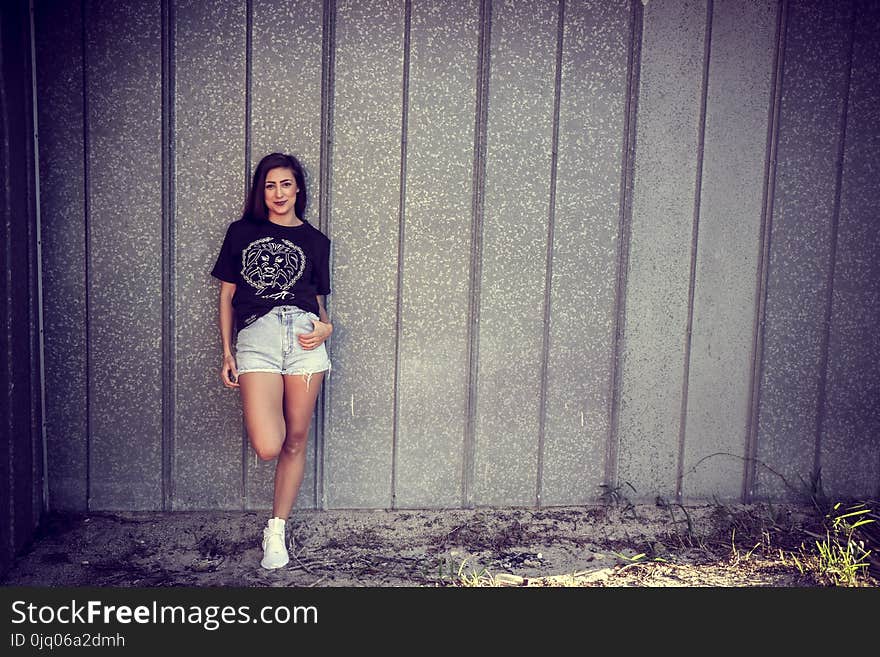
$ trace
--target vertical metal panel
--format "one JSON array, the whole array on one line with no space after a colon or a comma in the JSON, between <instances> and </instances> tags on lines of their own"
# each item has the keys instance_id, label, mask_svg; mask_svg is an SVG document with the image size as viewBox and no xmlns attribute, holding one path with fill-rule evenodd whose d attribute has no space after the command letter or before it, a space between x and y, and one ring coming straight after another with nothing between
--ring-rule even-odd
<instances>
[{"instance_id":1,"label":"vertical metal panel","mask_svg":"<svg viewBox=\"0 0 880 657\"><path fill-rule=\"evenodd\" d=\"M83 511L87 508L87 468L88 438L86 278L83 130L82 8L79 3L40 2L35 7L35 25L40 162L43 286L44 345L46 401L45 416L49 460L48 471L51 509Z\"/></svg>"},{"instance_id":2,"label":"vertical metal panel","mask_svg":"<svg viewBox=\"0 0 880 657\"><path fill-rule=\"evenodd\" d=\"M190 0L180 0L175 7L175 194L175 253L176 381L177 393L174 459L174 509L237 508L242 504L241 448L242 428L239 393L224 389L219 377L221 348L217 326L219 284L210 274L228 223L238 217L242 207L243 184L245 64L245 7L229 3L207 4Z\"/></svg>"},{"instance_id":3,"label":"vertical metal panel","mask_svg":"<svg viewBox=\"0 0 880 657\"><path fill-rule=\"evenodd\" d=\"M28 307L29 350L30 399L29 410L31 468L32 485L29 494L30 525L26 537L30 537L31 530L36 528L48 506L47 459L45 440L44 411L45 406L43 360L42 274L41 269L42 250L41 239L39 192L39 148L35 66L36 58L34 39L33 6L29 1L26 11L22 12L21 32L24 36L24 51L25 92L21 96L27 100L22 104L27 113L22 139L26 145L23 162L27 185L27 206L30 219L27 223L27 235L29 270L27 303Z\"/></svg>"},{"instance_id":4,"label":"vertical metal panel","mask_svg":"<svg viewBox=\"0 0 880 657\"><path fill-rule=\"evenodd\" d=\"M327 475L325 485L327 507L382 507L390 505L391 490L392 420L397 287L402 58L404 11L402 3L385 0L369 2L342 0L337 4L336 31L337 36L331 205L334 246L333 373L326 391L329 409L325 440Z\"/></svg>"},{"instance_id":5,"label":"vertical metal panel","mask_svg":"<svg viewBox=\"0 0 880 657\"><path fill-rule=\"evenodd\" d=\"M551 298L550 345L547 386L547 409L542 504L575 504L597 499L604 476L604 454L610 431L611 395L615 321L621 153L624 149L630 20L629 2L598 0L586 3L566 2L559 136L559 146Z\"/></svg>"},{"instance_id":6,"label":"vertical metal panel","mask_svg":"<svg viewBox=\"0 0 880 657\"><path fill-rule=\"evenodd\" d=\"M840 207L834 276L825 400L821 458L823 485L839 498L877 496L880 492L880 333L880 223L877 200L880 196L880 131L880 89L877 84L880 74L880 46L876 37L880 29L880 7L875 3L861 2L856 5L855 30L840 197Z\"/></svg>"},{"instance_id":7,"label":"vertical metal panel","mask_svg":"<svg viewBox=\"0 0 880 657\"><path fill-rule=\"evenodd\" d=\"M834 216L836 174L847 80L848 40L852 3L830 3L816 0L789 4L783 66L775 184L763 334L755 491L756 496L777 499L807 493L813 468L818 418L825 308L831 264L831 235Z\"/></svg>"},{"instance_id":8,"label":"vertical metal panel","mask_svg":"<svg viewBox=\"0 0 880 657\"><path fill-rule=\"evenodd\" d=\"M479 505L530 505L535 504L539 425L544 296L546 268L556 48L559 3L548 0L526 2L493 2L487 141L487 151L479 346L479 374L476 414L474 481L474 502Z\"/></svg>"},{"instance_id":9,"label":"vertical metal panel","mask_svg":"<svg viewBox=\"0 0 880 657\"><path fill-rule=\"evenodd\" d=\"M12 465L14 454L12 439L14 428L10 411L14 403L14 398L11 328L12 311L11 282L5 274L0 279L0 314L0 356L2 363L0 371L0 416L2 423L2 438L0 456L0 526L6 528L0 536L0 574L5 574L17 552L18 547L12 537L14 522L12 501L16 487L20 485L13 476ZM5 272L12 270L12 212L10 207L13 190L10 180L10 139L6 105L4 101L0 106L0 172L2 183L0 187L0 206L2 210L2 223L0 227L0 260ZM7 63L6 50L11 43L5 38L0 41L0 66ZM0 80L0 90L5 98L9 93L7 87L10 76L4 72ZM9 5L0 5L0 31L6 23ZM12 46L18 45L13 41Z\"/></svg>"},{"instance_id":10,"label":"vertical metal panel","mask_svg":"<svg viewBox=\"0 0 880 657\"><path fill-rule=\"evenodd\" d=\"M14 396L11 327L13 302L11 297L12 286L6 274L0 278L0 330L0 356L2 363L0 371L0 416L2 423L2 438L0 456L0 526L6 528L0 536L0 574L5 574L18 550L12 535L15 520L12 502L16 487L20 485L13 475L14 448L12 439L15 430L10 411L14 404ZM0 106L0 171L2 183L0 187L0 206L2 210L2 223L0 227L0 260L5 272L12 271L12 229L14 224L10 207L13 190L10 180L10 139L5 101ZM0 65L7 63L6 51L9 42L3 38L0 42ZM0 81L0 88L4 98L10 93L7 89L9 77L4 71ZM5 25L7 6L0 4L0 30Z\"/></svg>"},{"instance_id":11,"label":"vertical metal panel","mask_svg":"<svg viewBox=\"0 0 880 657\"><path fill-rule=\"evenodd\" d=\"M731 0L715 0L713 16L698 238L683 470L682 493L684 497L733 499L741 497L745 441L749 422L751 369L756 280L760 245L768 114L772 97L772 66L776 32L776 3L771 0L746 4Z\"/></svg>"},{"instance_id":12,"label":"vertical metal panel","mask_svg":"<svg viewBox=\"0 0 880 657\"><path fill-rule=\"evenodd\" d=\"M3 316L1 341L3 433L0 501L4 504L0 514L0 571L4 571L14 555L27 545L39 521L43 503L41 422L36 315L38 311L37 280L36 192L34 138L32 58L30 18L27 2L6 3L0 10L0 182L0 210L2 214L2 245L3 283L0 289Z\"/></svg>"},{"instance_id":13,"label":"vertical metal panel","mask_svg":"<svg viewBox=\"0 0 880 657\"><path fill-rule=\"evenodd\" d=\"M89 256L90 353L91 503L93 509L157 509L162 505L161 272L162 200L161 141L161 42L159 1L131 3L88 2L86 14L87 120L89 128Z\"/></svg>"},{"instance_id":14,"label":"vertical metal panel","mask_svg":"<svg viewBox=\"0 0 880 657\"><path fill-rule=\"evenodd\" d=\"M271 152L284 152L296 155L306 168L309 203L305 219L318 226L318 210L320 155L323 2L319 0L303 0L291 1L273 0L255 3L253 10L252 77L252 123L251 128L252 172L260 158Z\"/></svg>"},{"instance_id":15,"label":"vertical metal panel","mask_svg":"<svg viewBox=\"0 0 880 657\"><path fill-rule=\"evenodd\" d=\"M694 203L707 4L700 2L648 2L644 15L630 251L620 395L618 473L619 483L632 485L637 496L670 495L675 492L688 299L691 243L694 215Z\"/></svg>"},{"instance_id":16,"label":"vertical metal panel","mask_svg":"<svg viewBox=\"0 0 880 657\"><path fill-rule=\"evenodd\" d=\"M428 0L413 2L412 15L405 217L406 223L403 275L399 388L399 432L396 505L406 507L460 506L466 403L469 271L471 243L471 195L473 160L474 119L479 27L479 1Z\"/></svg>"}]
</instances>

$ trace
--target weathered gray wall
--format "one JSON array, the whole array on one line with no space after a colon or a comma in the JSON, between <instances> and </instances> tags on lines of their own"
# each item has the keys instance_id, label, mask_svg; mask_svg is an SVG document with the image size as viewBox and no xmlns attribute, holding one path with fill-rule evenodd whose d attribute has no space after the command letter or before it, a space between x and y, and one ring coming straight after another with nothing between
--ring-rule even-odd
<instances>
[{"instance_id":1,"label":"weathered gray wall","mask_svg":"<svg viewBox=\"0 0 880 657\"><path fill-rule=\"evenodd\" d=\"M758 460L752 493L764 498L793 497L820 477L825 491L839 496L876 493L880 487L880 367L878 334L880 277L880 206L878 202L878 135L880 131L880 92L876 83L880 60L876 37L880 22L880 3L868 1L829 3L818 1L790 3L786 16L785 49L780 67L781 82L776 159L766 283L756 447Z\"/></svg>"},{"instance_id":2,"label":"weathered gray wall","mask_svg":"<svg viewBox=\"0 0 880 657\"><path fill-rule=\"evenodd\" d=\"M610 439L618 442L617 467L620 478L639 493L654 492L668 498L677 492L683 402L687 360L686 337L689 326L689 283L693 244L695 203L701 146L701 107L708 18L706 1L648 3L643 21L628 267L624 299L625 317L621 348L618 432Z\"/></svg>"},{"instance_id":3,"label":"weathered gray wall","mask_svg":"<svg viewBox=\"0 0 880 657\"><path fill-rule=\"evenodd\" d=\"M827 495L876 495L880 486L880 396L878 180L878 2L687 0L313 0L200 3L189 0L38 2L35 21L45 313L46 415L50 504L55 509L268 508L273 466L255 461L243 430L238 395L220 386L215 281L208 276L227 223L236 218L254 164L267 151L294 151L309 168L310 219L333 239L332 371L320 400L299 507L382 508L581 504L595 501L611 488L638 499L776 499L805 493L820 471Z\"/></svg>"},{"instance_id":4,"label":"weathered gray wall","mask_svg":"<svg viewBox=\"0 0 880 657\"><path fill-rule=\"evenodd\" d=\"M44 510L44 460L42 430L41 372L39 298L38 203L33 114L33 75L30 18L26 1L0 4L0 181L0 206L2 213L0 232L0 259L4 273L0 282L0 391L0 418L2 425L0 448L0 576L6 571L14 556L28 544Z\"/></svg>"},{"instance_id":5,"label":"weathered gray wall","mask_svg":"<svg viewBox=\"0 0 880 657\"><path fill-rule=\"evenodd\" d=\"M758 445L757 457L783 476L779 477L767 470L757 470L756 484L766 495L785 496L795 493L786 484L786 480L797 486L799 478L813 471L822 406L825 343L828 330L826 309L832 285L833 229L836 220L840 162L846 128L844 121L850 75L853 4L816 2L791 5L787 17L786 53L780 69L784 84L780 99L775 186L770 243L760 391L759 433L766 437Z\"/></svg>"}]
</instances>

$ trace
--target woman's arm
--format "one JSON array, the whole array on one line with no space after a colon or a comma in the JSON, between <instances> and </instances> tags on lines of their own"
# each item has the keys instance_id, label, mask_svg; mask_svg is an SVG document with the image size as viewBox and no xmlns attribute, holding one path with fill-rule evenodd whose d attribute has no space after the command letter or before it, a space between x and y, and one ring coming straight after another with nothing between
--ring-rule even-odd
<instances>
[{"instance_id":1,"label":"woman's arm","mask_svg":"<svg viewBox=\"0 0 880 657\"><path fill-rule=\"evenodd\" d=\"M325 306L324 295L316 295L316 299L318 304L320 321L313 321L314 327L312 332L299 335L298 338L303 348L309 350L317 347L329 338L333 331L333 326L329 319Z\"/></svg>"},{"instance_id":2,"label":"woman's arm","mask_svg":"<svg viewBox=\"0 0 880 657\"><path fill-rule=\"evenodd\" d=\"M332 325L330 322L325 306L325 299L324 295L316 295L316 300L318 304L319 308L319 315L321 322L329 325L332 334Z\"/></svg>"},{"instance_id":3,"label":"woman's arm","mask_svg":"<svg viewBox=\"0 0 880 657\"><path fill-rule=\"evenodd\" d=\"M222 358L223 362L221 374L221 378L225 386L229 388L239 388L237 367L232 350L232 337L234 321L234 310L232 304L232 299L236 289L236 285L225 281L221 281L219 304L219 324L221 336L223 354Z\"/></svg>"}]
</instances>

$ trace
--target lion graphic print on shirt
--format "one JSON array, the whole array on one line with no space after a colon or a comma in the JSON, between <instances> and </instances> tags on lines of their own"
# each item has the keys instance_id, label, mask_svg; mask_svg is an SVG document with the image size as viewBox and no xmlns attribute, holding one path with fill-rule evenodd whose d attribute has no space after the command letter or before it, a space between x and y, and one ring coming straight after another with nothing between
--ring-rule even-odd
<instances>
[{"instance_id":1,"label":"lion graphic print on shirt","mask_svg":"<svg viewBox=\"0 0 880 657\"><path fill-rule=\"evenodd\" d=\"M275 241L269 236L250 243L242 252L242 267L241 274L244 280L256 290L257 296L277 300L295 297L289 291L302 275L307 260L301 248L287 239Z\"/></svg>"},{"instance_id":2,"label":"lion graphic print on shirt","mask_svg":"<svg viewBox=\"0 0 880 657\"><path fill-rule=\"evenodd\" d=\"M295 227L277 225L267 221L259 223L245 220L240 220L230 223L212 274L216 278L237 285L232 303L235 311L237 331L244 328L273 308L280 305L295 305L308 312L319 313L316 295L330 294L329 258L330 241L324 234L307 222Z\"/></svg>"}]
</instances>

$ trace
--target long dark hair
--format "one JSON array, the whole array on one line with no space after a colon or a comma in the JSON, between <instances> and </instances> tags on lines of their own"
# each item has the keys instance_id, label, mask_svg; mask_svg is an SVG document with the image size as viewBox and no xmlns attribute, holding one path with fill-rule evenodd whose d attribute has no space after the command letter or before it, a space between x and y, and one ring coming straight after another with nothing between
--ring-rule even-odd
<instances>
[{"instance_id":1,"label":"long dark hair","mask_svg":"<svg viewBox=\"0 0 880 657\"><path fill-rule=\"evenodd\" d=\"M281 153L272 153L262 158L257 166L253 176L252 184L246 199L242 219L257 222L263 222L268 220L268 210L265 203L265 185L268 172L272 169L281 167L292 169L298 190L294 204L295 214L299 219L304 220L304 214L307 203L307 195L304 168L298 159L292 155Z\"/></svg>"}]
</instances>

